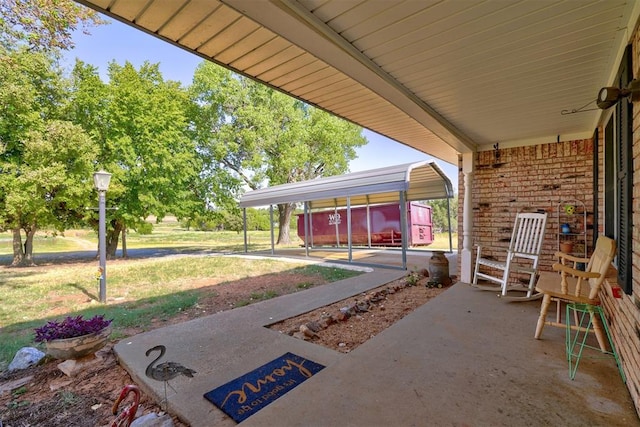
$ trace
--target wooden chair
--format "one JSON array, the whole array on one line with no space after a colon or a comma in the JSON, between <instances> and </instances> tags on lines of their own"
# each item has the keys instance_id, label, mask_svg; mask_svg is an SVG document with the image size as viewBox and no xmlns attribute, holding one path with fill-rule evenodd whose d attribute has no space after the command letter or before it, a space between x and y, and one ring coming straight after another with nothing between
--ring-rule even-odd
<instances>
[{"instance_id":1,"label":"wooden chair","mask_svg":"<svg viewBox=\"0 0 640 427\"><path fill-rule=\"evenodd\" d=\"M593 253L590 258L580 258L560 252L555 253L559 258L560 262L553 265L553 269L561 273L547 272L541 272L535 289L543 295L540 313L534 337L539 340L545 325L567 327L561 320L560 306L561 302L584 304L595 306L600 306L599 292L608 270L615 255L616 249L615 241L604 236L599 236ZM592 316L593 326L599 344L602 351L606 351L606 340L598 316ZM556 299L558 303L557 317L555 322L545 320L552 299ZM577 269L578 263L587 263L584 271ZM571 261L572 267L566 263Z\"/></svg>"},{"instance_id":2,"label":"wooden chair","mask_svg":"<svg viewBox=\"0 0 640 427\"><path fill-rule=\"evenodd\" d=\"M530 300L540 298L540 294L534 294L534 289L540 255L546 227L547 213L517 213L505 262L482 257L482 247L478 245L474 275L472 286L482 290L500 291L499 297L509 300ZM511 272L523 273L529 276L528 286L509 284L509 277ZM526 296L508 296L507 292L512 290L526 292ZM498 284L500 286L479 284L477 279L484 279ZM498 275L493 275L492 272L498 272ZM486 271L487 267L490 271Z\"/></svg>"}]
</instances>

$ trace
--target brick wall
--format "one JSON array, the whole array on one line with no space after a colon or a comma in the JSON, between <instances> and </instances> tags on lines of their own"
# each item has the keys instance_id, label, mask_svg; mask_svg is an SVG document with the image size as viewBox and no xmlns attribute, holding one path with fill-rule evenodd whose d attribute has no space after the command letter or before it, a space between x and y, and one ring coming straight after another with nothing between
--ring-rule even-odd
<instances>
[{"instance_id":1,"label":"brick wall","mask_svg":"<svg viewBox=\"0 0 640 427\"><path fill-rule=\"evenodd\" d=\"M598 222L594 227L602 234L604 211L604 168L602 143L598 145L598 173L599 181L595 190L593 180L594 147L593 140L589 139L504 149L483 151L476 154L472 185L472 207L473 211L472 244L474 248L481 243L483 247L483 256L494 256L499 259L504 259L515 215L518 211L544 209L549 213L547 229L540 265L541 270L550 270L555 259L553 255L557 248L557 234L558 230L557 207L560 202L569 199L577 199L583 201L588 212L592 212L594 191L598 200ZM601 296L615 345L621 358L627 381L627 387L640 415L640 234L636 228L640 221L640 105L634 111L634 152L633 251L633 295L624 295L619 300L613 297L612 287L617 286L616 272L613 268L606 281ZM459 173L459 218L461 218L464 199L464 175ZM589 229L587 234L588 256L592 249L593 229ZM459 221L459 248L462 248L462 221ZM599 128L599 140L603 141L603 130ZM640 64L634 64L636 71ZM634 59L639 55L634 51Z\"/></svg>"},{"instance_id":2,"label":"brick wall","mask_svg":"<svg viewBox=\"0 0 640 427\"><path fill-rule=\"evenodd\" d=\"M554 260L553 254L557 247L558 222L556 218L557 204L566 199L578 199L584 202L588 211L592 212L594 192L598 198L598 223L594 225L600 234L603 230L604 206L604 168L602 143L598 147L598 184L594 191L593 176L594 149L593 140L576 140L522 147L483 151L476 154L471 186L473 216L472 233L472 246L483 244L483 254L503 259L516 212L523 210L545 209L550 214L540 267L548 271ZM617 287L616 270L612 268L601 293L603 303L615 346L620 356L627 380L626 384L637 410L640 415L640 233L638 229L640 222L640 102L634 105L633 166L634 173L633 204L633 254L632 295L623 294L619 300L613 297L612 287ZM640 32L636 29L633 38L634 77L640 76ZM459 218L463 218L464 194L464 174L459 173ZM459 223L459 248L462 248L462 219ZM592 242L593 230L588 231L587 242ZM603 130L599 128L599 141L603 140Z\"/></svg>"},{"instance_id":3,"label":"brick wall","mask_svg":"<svg viewBox=\"0 0 640 427\"><path fill-rule=\"evenodd\" d=\"M605 284L604 289L601 295L615 345L620 356L627 380L627 385L637 410L640 415L640 269L640 237L638 233L638 226L640 222L640 103L634 103L633 132L633 228L632 239L633 255L632 266L633 270L632 277L633 290L632 295L623 294L622 299L614 299L611 291L612 287L617 286L616 273L614 269ZM640 75L640 61L638 57L640 49L640 34L636 28L632 39L633 49L633 74L637 79ZM602 180L598 185L603 188Z\"/></svg>"},{"instance_id":4,"label":"brick wall","mask_svg":"<svg viewBox=\"0 0 640 427\"><path fill-rule=\"evenodd\" d=\"M568 201L578 200L584 203L588 212L593 212L593 141L589 139L485 151L477 153L472 183L473 232L472 237L472 245L483 245L483 256L493 256L498 259L503 259L509 242L516 213L522 211L535 211L543 208L548 214L547 229L540 262L540 268L548 271L555 260L553 254L557 249L559 221L565 222L566 218L558 218L558 204ZM587 233L588 254L592 246L593 230L589 229ZM575 222L579 219L576 214Z\"/></svg>"}]
</instances>

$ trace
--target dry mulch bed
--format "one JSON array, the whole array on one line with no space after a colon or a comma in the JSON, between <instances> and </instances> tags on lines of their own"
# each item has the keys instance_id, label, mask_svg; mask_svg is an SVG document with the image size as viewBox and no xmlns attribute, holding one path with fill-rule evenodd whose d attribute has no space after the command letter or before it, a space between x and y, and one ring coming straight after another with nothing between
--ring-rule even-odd
<instances>
[{"instance_id":1,"label":"dry mulch bed","mask_svg":"<svg viewBox=\"0 0 640 427\"><path fill-rule=\"evenodd\" d=\"M407 315L444 291L446 287L440 288L430 285L427 277L420 277L416 283L408 284L407 278L403 278L365 293L312 311L269 326L270 328L295 337L306 340L343 353L348 353Z\"/></svg>"}]
</instances>

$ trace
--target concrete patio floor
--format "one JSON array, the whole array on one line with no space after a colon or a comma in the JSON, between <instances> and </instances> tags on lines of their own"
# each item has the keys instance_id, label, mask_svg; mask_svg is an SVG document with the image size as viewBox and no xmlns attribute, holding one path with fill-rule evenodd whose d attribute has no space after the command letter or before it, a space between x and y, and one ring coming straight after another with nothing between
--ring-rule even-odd
<instances>
[{"instance_id":1,"label":"concrete patio floor","mask_svg":"<svg viewBox=\"0 0 640 427\"><path fill-rule=\"evenodd\" d=\"M193 427L236 425L234 421L204 398L203 394L288 352L293 353L325 365L325 369L240 423L247 426L538 426L640 426L633 403L612 359L582 359L575 380L569 379L564 347L564 329L546 327L541 341L533 338L540 302L503 302L492 292L480 291L462 283L457 284L350 353L344 354L270 330L265 326L371 289L405 275L405 271L380 268L357 277L141 334L120 341L115 347L119 360L146 393L152 393L159 402L164 396L163 384L143 375L150 359L145 356L145 350L159 344L167 346L165 361L175 361L198 371L194 378L180 377L170 381L168 389L168 409Z\"/></svg>"}]
</instances>

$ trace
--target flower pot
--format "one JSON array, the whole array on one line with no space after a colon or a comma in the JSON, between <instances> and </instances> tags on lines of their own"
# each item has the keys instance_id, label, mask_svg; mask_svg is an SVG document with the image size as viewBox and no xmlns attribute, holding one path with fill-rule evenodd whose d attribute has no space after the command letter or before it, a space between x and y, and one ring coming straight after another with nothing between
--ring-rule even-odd
<instances>
[{"instance_id":1,"label":"flower pot","mask_svg":"<svg viewBox=\"0 0 640 427\"><path fill-rule=\"evenodd\" d=\"M594 215L591 213L587 213L586 218L586 225L589 226L593 226L594 224Z\"/></svg>"},{"instance_id":2,"label":"flower pot","mask_svg":"<svg viewBox=\"0 0 640 427\"><path fill-rule=\"evenodd\" d=\"M57 359L65 360L72 359L76 359L93 354L102 348L106 343L108 338L112 331L111 325L98 332L71 338L50 340L45 343L46 349L48 354Z\"/></svg>"},{"instance_id":3,"label":"flower pot","mask_svg":"<svg viewBox=\"0 0 640 427\"><path fill-rule=\"evenodd\" d=\"M564 242L560 243L560 251L564 253L571 253L573 250L573 243L569 242Z\"/></svg>"}]
</instances>

